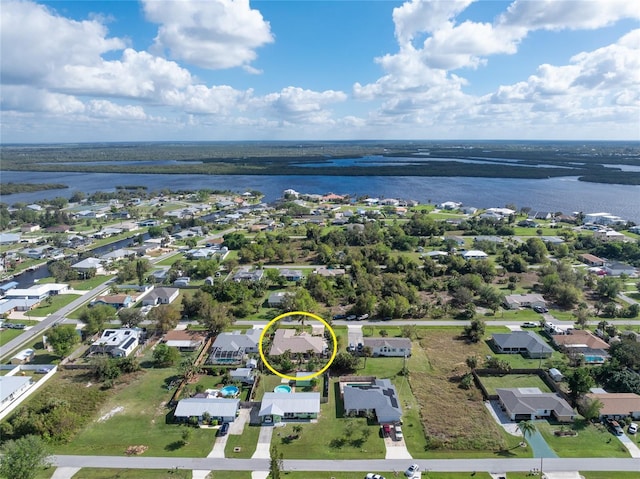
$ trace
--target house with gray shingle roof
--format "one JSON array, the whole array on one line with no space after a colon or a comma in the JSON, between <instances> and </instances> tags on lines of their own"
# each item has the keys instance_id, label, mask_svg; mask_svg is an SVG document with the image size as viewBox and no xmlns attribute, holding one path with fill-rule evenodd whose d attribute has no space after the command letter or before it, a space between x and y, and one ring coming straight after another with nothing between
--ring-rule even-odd
<instances>
[{"instance_id":1,"label":"house with gray shingle roof","mask_svg":"<svg viewBox=\"0 0 640 479\"><path fill-rule=\"evenodd\" d=\"M510 333L496 333L492 335L492 340L498 353L507 354L521 354L526 357L533 358L546 358L551 357L553 350L540 336L530 331L514 331Z\"/></svg>"},{"instance_id":2,"label":"house with gray shingle roof","mask_svg":"<svg viewBox=\"0 0 640 479\"><path fill-rule=\"evenodd\" d=\"M377 379L371 384L344 385L343 393L344 407L346 415L358 415L362 413L374 412L379 424L392 424L400 421L402 413L397 391L389 379Z\"/></svg>"},{"instance_id":3,"label":"house with gray shingle roof","mask_svg":"<svg viewBox=\"0 0 640 479\"><path fill-rule=\"evenodd\" d=\"M207 362L211 364L227 364L240 363L246 358L247 353L258 353L258 343L262 330L254 328L248 330L244 333L237 331L219 334L214 342L212 346L212 351Z\"/></svg>"},{"instance_id":4,"label":"house with gray shingle roof","mask_svg":"<svg viewBox=\"0 0 640 479\"><path fill-rule=\"evenodd\" d=\"M285 421L308 420L317 418L320 411L320 393L315 392L291 393L269 392L264 394L258 415L266 425Z\"/></svg>"},{"instance_id":5,"label":"house with gray shingle roof","mask_svg":"<svg viewBox=\"0 0 640 479\"><path fill-rule=\"evenodd\" d=\"M545 417L551 417L560 422L572 422L577 414L564 399L557 394L553 393L543 393L537 388L498 388L496 391L501 406L511 420L515 421L530 420Z\"/></svg>"}]
</instances>

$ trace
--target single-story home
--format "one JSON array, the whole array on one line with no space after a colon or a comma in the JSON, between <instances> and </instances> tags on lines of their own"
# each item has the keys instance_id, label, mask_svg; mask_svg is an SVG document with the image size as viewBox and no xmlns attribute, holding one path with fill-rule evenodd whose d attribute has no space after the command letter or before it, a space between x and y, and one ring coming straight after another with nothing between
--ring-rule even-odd
<instances>
[{"instance_id":1,"label":"single-story home","mask_svg":"<svg viewBox=\"0 0 640 479\"><path fill-rule=\"evenodd\" d=\"M322 267L315 270L314 271L315 274L318 274L325 277L332 277L341 276L345 274L346 270L342 268L330 268Z\"/></svg>"},{"instance_id":2,"label":"single-story home","mask_svg":"<svg viewBox=\"0 0 640 479\"><path fill-rule=\"evenodd\" d=\"M599 240L603 242L619 242L626 241L627 237L623 234L617 231L613 230L598 230L593 233L594 238Z\"/></svg>"},{"instance_id":3,"label":"single-story home","mask_svg":"<svg viewBox=\"0 0 640 479\"><path fill-rule=\"evenodd\" d=\"M287 297L293 295L293 293L284 291L274 292L269 295L267 302L268 306L273 308L277 308L282 306L282 304Z\"/></svg>"},{"instance_id":4,"label":"single-story home","mask_svg":"<svg viewBox=\"0 0 640 479\"><path fill-rule=\"evenodd\" d=\"M68 291L70 285L62 283L48 283L46 284L37 284L25 289L21 288L12 288L6 292L6 297L9 299L25 299L43 300L50 296L54 296Z\"/></svg>"},{"instance_id":5,"label":"single-story home","mask_svg":"<svg viewBox=\"0 0 640 479\"><path fill-rule=\"evenodd\" d=\"M258 353L258 343L262 330L255 328L250 329L243 333L237 330L232 332L222 333L217 336L212 346L212 351L207 362L213 364L230 364L242 362L249 353Z\"/></svg>"},{"instance_id":6,"label":"single-story home","mask_svg":"<svg viewBox=\"0 0 640 479\"><path fill-rule=\"evenodd\" d=\"M389 379L377 379L371 384L346 385L343 389L343 395L345 415L357 415L370 412L375 413L377 420L379 424L392 424L400 421L402 415L402 411L397 391L395 387Z\"/></svg>"},{"instance_id":7,"label":"single-story home","mask_svg":"<svg viewBox=\"0 0 640 479\"><path fill-rule=\"evenodd\" d=\"M319 355L324 351L325 343L323 337L313 336L306 332L296 334L296 330L292 329L277 329L274 335L269 355L276 356L281 355L288 351L294 354L299 353L306 354L309 350Z\"/></svg>"},{"instance_id":8,"label":"single-story home","mask_svg":"<svg viewBox=\"0 0 640 479\"><path fill-rule=\"evenodd\" d=\"M114 357L127 357L135 350L139 343L142 331L138 328L123 328L119 329L105 329L99 339L95 341L90 347L90 353L105 354L109 354Z\"/></svg>"},{"instance_id":9,"label":"single-story home","mask_svg":"<svg viewBox=\"0 0 640 479\"><path fill-rule=\"evenodd\" d=\"M263 397L258 415L260 417L263 424L273 424L285 421L293 421L317 419L320 409L320 392L285 393L267 392Z\"/></svg>"},{"instance_id":10,"label":"single-story home","mask_svg":"<svg viewBox=\"0 0 640 479\"><path fill-rule=\"evenodd\" d=\"M250 282L257 282L261 280L264 275L264 270L260 269L251 270L245 269L241 269L233 275L233 280L237 282L247 281Z\"/></svg>"},{"instance_id":11,"label":"single-story home","mask_svg":"<svg viewBox=\"0 0 640 479\"><path fill-rule=\"evenodd\" d=\"M551 417L560 422L572 422L577 414L564 399L557 394L553 393L543 393L537 388L497 388L496 392L498 396L501 407L512 421L532 420L538 418Z\"/></svg>"},{"instance_id":12,"label":"single-story home","mask_svg":"<svg viewBox=\"0 0 640 479\"><path fill-rule=\"evenodd\" d=\"M163 336L162 341L168 346L177 348L181 351L194 351L200 349L202 346L206 337L204 333L198 331L188 330L170 330Z\"/></svg>"},{"instance_id":13,"label":"single-story home","mask_svg":"<svg viewBox=\"0 0 640 479\"><path fill-rule=\"evenodd\" d=\"M281 269L279 275L279 276L284 278L288 281L301 281L304 277L303 271L299 270L285 269Z\"/></svg>"},{"instance_id":14,"label":"single-story home","mask_svg":"<svg viewBox=\"0 0 640 479\"><path fill-rule=\"evenodd\" d=\"M636 268L628 264L617 262L613 262L611 263L605 263L604 269L607 275L614 276L619 276L623 274L630 276L635 276L637 272Z\"/></svg>"},{"instance_id":15,"label":"single-story home","mask_svg":"<svg viewBox=\"0 0 640 479\"><path fill-rule=\"evenodd\" d=\"M155 288L150 292L142 298L142 306L155 306L161 304L171 304L179 295L180 291L176 288L171 288L159 287Z\"/></svg>"},{"instance_id":16,"label":"single-story home","mask_svg":"<svg viewBox=\"0 0 640 479\"><path fill-rule=\"evenodd\" d=\"M226 423L233 422L236 418L239 407L239 399L211 398L187 398L179 401L174 412L174 416L177 421L187 422L192 417L197 417L198 421L202 421L204 413L208 413L211 419L216 420L221 423Z\"/></svg>"},{"instance_id":17,"label":"single-story home","mask_svg":"<svg viewBox=\"0 0 640 479\"><path fill-rule=\"evenodd\" d=\"M124 308L128 308L133 305L134 301L131 295L121 294L116 295L107 295L98 297L89 304L93 305L102 304L106 305L111 306L117 309Z\"/></svg>"},{"instance_id":18,"label":"single-story home","mask_svg":"<svg viewBox=\"0 0 640 479\"><path fill-rule=\"evenodd\" d=\"M230 371L230 376L233 381L239 381L245 384L252 384L255 380L255 373L254 369L250 368L238 368Z\"/></svg>"},{"instance_id":19,"label":"single-story home","mask_svg":"<svg viewBox=\"0 0 640 479\"><path fill-rule=\"evenodd\" d=\"M506 308L511 309L527 308L542 307L546 307L546 302L542 295L533 293L527 294L523 293L521 294L516 294L506 295L503 302Z\"/></svg>"},{"instance_id":20,"label":"single-story home","mask_svg":"<svg viewBox=\"0 0 640 479\"><path fill-rule=\"evenodd\" d=\"M372 351L372 355L375 357L410 357L412 351L411 340L407 338L372 338L368 337L363 339L363 343L364 347L370 347Z\"/></svg>"},{"instance_id":21,"label":"single-story home","mask_svg":"<svg viewBox=\"0 0 640 479\"><path fill-rule=\"evenodd\" d=\"M534 359L551 357L553 350L539 335L530 331L514 331L509 333L494 333L492 337L492 341L498 353L507 354L521 354L526 357Z\"/></svg>"},{"instance_id":22,"label":"single-story home","mask_svg":"<svg viewBox=\"0 0 640 479\"><path fill-rule=\"evenodd\" d=\"M579 259L584 263L590 266L604 266L605 262L605 260L596 256L592 254L586 253L579 255Z\"/></svg>"},{"instance_id":23,"label":"single-story home","mask_svg":"<svg viewBox=\"0 0 640 479\"><path fill-rule=\"evenodd\" d=\"M173 285L179 287L185 287L189 286L191 278L189 277L179 277L174 280Z\"/></svg>"},{"instance_id":24,"label":"single-story home","mask_svg":"<svg viewBox=\"0 0 640 479\"><path fill-rule=\"evenodd\" d=\"M482 251L478 250L469 250L462 253L463 258L467 260L475 259L478 260L488 259L488 254Z\"/></svg>"},{"instance_id":25,"label":"single-story home","mask_svg":"<svg viewBox=\"0 0 640 479\"><path fill-rule=\"evenodd\" d=\"M584 396L590 400L599 400L602 404L600 411L600 418L609 417L607 418L620 419L629 416L635 419L640 419L640 395L633 393L603 393L588 393Z\"/></svg>"},{"instance_id":26,"label":"single-story home","mask_svg":"<svg viewBox=\"0 0 640 479\"><path fill-rule=\"evenodd\" d=\"M105 270L102 263L100 259L94 257L90 257L71 265L71 268L78 272L79 276L84 277L88 273L93 270L95 270L95 274L100 275L105 274Z\"/></svg>"}]
</instances>

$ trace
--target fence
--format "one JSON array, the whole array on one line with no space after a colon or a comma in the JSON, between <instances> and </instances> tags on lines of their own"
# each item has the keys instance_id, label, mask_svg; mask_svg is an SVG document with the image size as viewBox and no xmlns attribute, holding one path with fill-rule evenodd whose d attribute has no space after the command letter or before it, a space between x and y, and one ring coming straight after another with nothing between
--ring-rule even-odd
<instances>
[{"instance_id":1,"label":"fence","mask_svg":"<svg viewBox=\"0 0 640 479\"><path fill-rule=\"evenodd\" d=\"M559 388L558 384L551 378L546 370L540 369L512 369L507 372L499 369L476 369L472 371L473 378L476 384L482 392L483 396L486 400L494 400L498 399L498 395L489 395L481 380L482 376L502 376L519 374L532 375L536 375L554 392L560 395L564 399L568 401L570 400L569 396Z\"/></svg>"}]
</instances>

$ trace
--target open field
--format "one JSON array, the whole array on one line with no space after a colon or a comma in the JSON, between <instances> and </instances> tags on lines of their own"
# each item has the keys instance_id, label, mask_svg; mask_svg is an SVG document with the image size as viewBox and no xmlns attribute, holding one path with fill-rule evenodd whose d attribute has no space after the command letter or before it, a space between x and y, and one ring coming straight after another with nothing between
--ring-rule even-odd
<instances>
[{"instance_id":1,"label":"open field","mask_svg":"<svg viewBox=\"0 0 640 479\"><path fill-rule=\"evenodd\" d=\"M537 374L507 374L500 376L484 376L480 377L482 383L485 387L490 395L496 394L496 388L538 388L542 392L552 392L551 390Z\"/></svg>"},{"instance_id":2,"label":"open field","mask_svg":"<svg viewBox=\"0 0 640 479\"><path fill-rule=\"evenodd\" d=\"M480 391L473 387L468 390L461 389L458 384L459 378L470 370L465 363L465 358L472 355L483 357L487 346L483 343L469 344L457 338L457 332L449 331L430 331L427 336L418 342L427 357L429 370L421 369L411 370L410 382L413 393L421 407L421 419L427 435L428 454L423 450L416 450L412 443L408 444L410 452L416 457L432 457L436 455L446 457L501 455L511 457L525 457L531 453L519 448L512 448L520 442L516 437L508 436L494 421L484 406ZM416 362L413 356L410 369Z\"/></svg>"},{"instance_id":3,"label":"open field","mask_svg":"<svg viewBox=\"0 0 640 479\"><path fill-rule=\"evenodd\" d=\"M192 428L192 436L187 444L183 444L181 434L186 427L166 422L170 419L170 412L165 405L172 393L166 385L177 373L172 369L147 369L136 375L129 384L110 393L94 421L89 424L68 444L57 447L55 452L62 454L100 454L123 455L126 448L131 445L143 445L148 447L145 454L149 456L204 457L210 452L215 439L213 430ZM103 421L96 419L117 410L116 414Z\"/></svg>"}]
</instances>

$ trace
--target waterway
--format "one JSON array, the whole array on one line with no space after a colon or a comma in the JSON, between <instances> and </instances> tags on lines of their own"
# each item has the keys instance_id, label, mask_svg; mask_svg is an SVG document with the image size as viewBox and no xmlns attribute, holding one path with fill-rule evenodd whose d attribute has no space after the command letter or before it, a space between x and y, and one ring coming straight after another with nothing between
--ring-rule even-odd
<instances>
[{"instance_id":1,"label":"waterway","mask_svg":"<svg viewBox=\"0 0 640 479\"><path fill-rule=\"evenodd\" d=\"M561 211L565 213L580 211L585 213L608 212L640 224L640 186L591 183L578 181L576 177L564 177L543 179L389 176L264 176L242 175L149 174L40 172L27 172L5 171L2 175L2 182L59 183L70 185L68 189L16 194L2 197L2 201L11 204L19 202L29 203L57 196L69 197L76 191L91 193L98 191L115 191L115 187L121 185L145 185L151 191L158 191L165 188L174 190L219 189L241 192L248 190L259 190L265 194L265 201L272 201L281 196L284 189L291 188L304 193L324 194L330 192L349 195L407 199L437 203L451 200L479 208L500 207L511 204L521 207L530 207L535 211Z\"/></svg>"}]
</instances>

